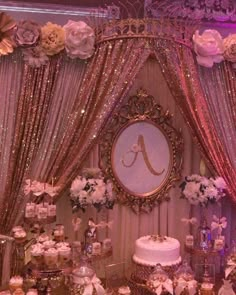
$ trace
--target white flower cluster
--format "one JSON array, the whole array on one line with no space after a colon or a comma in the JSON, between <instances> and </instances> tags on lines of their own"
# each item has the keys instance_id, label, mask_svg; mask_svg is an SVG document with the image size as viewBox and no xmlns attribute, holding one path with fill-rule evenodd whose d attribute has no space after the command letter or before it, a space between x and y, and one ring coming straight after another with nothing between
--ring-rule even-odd
<instances>
[{"instance_id":1,"label":"white flower cluster","mask_svg":"<svg viewBox=\"0 0 236 295\"><path fill-rule=\"evenodd\" d=\"M222 177L212 178L208 178L198 175L194 174L185 178L185 181L179 186L182 188L183 196L193 205L199 205L204 206L208 205L209 202L212 203L218 202L225 194L224 191L226 188L226 184L223 178Z\"/></svg>"},{"instance_id":2,"label":"white flower cluster","mask_svg":"<svg viewBox=\"0 0 236 295\"><path fill-rule=\"evenodd\" d=\"M231 34L224 39L218 31L214 30L206 30L200 35L198 29L193 36L194 50L197 56L197 62L202 66L210 68L215 64L213 63L219 63L225 60L232 62L234 68L236 61L236 34Z\"/></svg>"},{"instance_id":3,"label":"white flower cluster","mask_svg":"<svg viewBox=\"0 0 236 295\"><path fill-rule=\"evenodd\" d=\"M76 209L82 209L90 205L98 206L107 205L108 203L112 204L114 201L112 186L112 183L108 181L106 182L104 178L101 174L97 174L97 178L90 178L83 176L78 176L73 182L70 189L71 195L72 206Z\"/></svg>"}]
</instances>

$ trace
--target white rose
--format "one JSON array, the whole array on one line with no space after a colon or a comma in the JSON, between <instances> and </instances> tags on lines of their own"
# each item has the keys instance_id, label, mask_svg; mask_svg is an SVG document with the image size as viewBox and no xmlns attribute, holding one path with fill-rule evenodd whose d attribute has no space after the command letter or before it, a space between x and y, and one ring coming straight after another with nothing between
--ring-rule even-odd
<instances>
[{"instance_id":1,"label":"white rose","mask_svg":"<svg viewBox=\"0 0 236 295\"><path fill-rule=\"evenodd\" d=\"M95 179L91 178L93 179L88 179L87 181L90 186L94 186L95 184Z\"/></svg>"},{"instance_id":2,"label":"white rose","mask_svg":"<svg viewBox=\"0 0 236 295\"><path fill-rule=\"evenodd\" d=\"M223 51L224 53L223 44L223 40L220 34L220 33L215 30L205 30L202 35L200 35L198 29L193 36L194 48L194 50L197 55L197 62L201 65L207 67L212 67L214 63L218 63L222 61L223 61Z\"/></svg>"},{"instance_id":3,"label":"white rose","mask_svg":"<svg viewBox=\"0 0 236 295\"><path fill-rule=\"evenodd\" d=\"M214 184L218 189L222 190L226 189L227 186L224 179L221 177L216 177L216 179L212 179L212 180Z\"/></svg>"},{"instance_id":4,"label":"white rose","mask_svg":"<svg viewBox=\"0 0 236 295\"><path fill-rule=\"evenodd\" d=\"M96 191L95 191L91 194L92 202L93 203L101 203L101 204L105 202L105 198L104 196L105 190L101 189L96 189Z\"/></svg>"},{"instance_id":5,"label":"white rose","mask_svg":"<svg viewBox=\"0 0 236 295\"><path fill-rule=\"evenodd\" d=\"M199 192L200 190L200 185L199 183L187 182L185 188L183 192L186 196L190 196L194 194Z\"/></svg>"},{"instance_id":6,"label":"white rose","mask_svg":"<svg viewBox=\"0 0 236 295\"><path fill-rule=\"evenodd\" d=\"M67 24L64 26L65 34L65 45L66 51L69 57L74 58L86 59L92 56L94 52L95 36L94 30L84 22L83 21L79 21L77 22L69 20Z\"/></svg>"},{"instance_id":7,"label":"white rose","mask_svg":"<svg viewBox=\"0 0 236 295\"><path fill-rule=\"evenodd\" d=\"M192 174L192 175L187 177L188 181L202 182L204 178L204 177L201 176L197 174Z\"/></svg>"},{"instance_id":8,"label":"white rose","mask_svg":"<svg viewBox=\"0 0 236 295\"><path fill-rule=\"evenodd\" d=\"M81 190L83 190L86 185L87 182L85 178L84 178L79 177L75 179L72 183L70 190L72 194L72 195L77 196L78 196Z\"/></svg>"},{"instance_id":9,"label":"white rose","mask_svg":"<svg viewBox=\"0 0 236 295\"><path fill-rule=\"evenodd\" d=\"M105 184L104 185L104 180L102 179L95 179L96 184L97 182L97 186L101 187L99 186L104 186Z\"/></svg>"}]
</instances>

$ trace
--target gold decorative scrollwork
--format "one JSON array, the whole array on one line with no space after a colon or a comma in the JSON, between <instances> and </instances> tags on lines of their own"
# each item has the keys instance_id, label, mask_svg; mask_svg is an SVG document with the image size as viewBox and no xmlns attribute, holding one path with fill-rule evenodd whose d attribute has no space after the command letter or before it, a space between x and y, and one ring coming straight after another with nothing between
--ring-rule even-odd
<instances>
[{"instance_id":1,"label":"gold decorative scrollwork","mask_svg":"<svg viewBox=\"0 0 236 295\"><path fill-rule=\"evenodd\" d=\"M119 203L128 205L136 212L150 212L154 206L158 205L164 200L169 200L168 195L169 189L173 186L174 182L180 178L182 165L183 143L182 135L180 130L176 130L172 125L172 116L168 111L164 112L161 106L155 102L154 96L149 95L144 89L139 89L136 95L131 96L126 103L113 116L110 120L102 135L100 145L100 165L105 174L108 178L112 179ZM123 181L118 172L118 166L125 171L126 174L135 173L137 168L139 171L138 178L142 172L142 167L146 172L146 179L152 178L155 186L152 189L152 182L150 188L141 192L132 188ZM161 140L164 142L166 161L158 163L156 154L159 152L156 146L156 142L152 141L152 133L147 134L143 133L146 127L142 129L143 125L151 126L151 131L156 131ZM121 137L124 138L124 143L126 143L126 136L129 141L124 149L121 142L121 151L118 144ZM132 134L134 124L140 124L135 127L136 133ZM132 140L130 142L130 136L132 136ZM161 160L162 156L158 155Z\"/></svg>"},{"instance_id":2,"label":"gold decorative scrollwork","mask_svg":"<svg viewBox=\"0 0 236 295\"><path fill-rule=\"evenodd\" d=\"M198 25L193 23L185 23L178 19L168 18L152 19L154 18L146 18L140 19L126 18L128 19L116 20L112 20L100 27L97 33L97 37L96 42L98 44L109 41L126 39L135 38L161 39L170 40L184 45L192 48L192 37L195 31L198 27Z\"/></svg>"}]
</instances>

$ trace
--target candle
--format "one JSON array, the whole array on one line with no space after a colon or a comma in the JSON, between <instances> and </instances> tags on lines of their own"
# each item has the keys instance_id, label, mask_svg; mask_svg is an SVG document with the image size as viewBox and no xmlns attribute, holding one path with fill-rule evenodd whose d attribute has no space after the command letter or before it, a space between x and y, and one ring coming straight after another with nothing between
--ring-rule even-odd
<instances>
[{"instance_id":1,"label":"candle","mask_svg":"<svg viewBox=\"0 0 236 295\"><path fill-rule=\"evenodd\" d=\"M219 238L220 239L216 239L214 242L214 249L218 251L222 250L224 247L224 240L223 240Z\"/></svg>"},{"instance_id":2,"label":"candle","mask_svg":"<svg viewBox=\"0 0 236 295\"><path fill-rule=\"evenodd\" d=\"M112 248L112 246L111 239L107 238L108 239L103 240L102 247L104 253L109 252Z\"/></svg>"},{"instance_id":3,"label":"candle","mask_svg":"<svg viewBox=\"0 0 236 295\"><path fill-rule=\"evenodd\" d=\"M40 207L39 209L38 207L38 219L47 219L48 209L44 207Z\"/></svg>"},{"instance_id":4,"label":"candle","mask_svg":"<svg viewBox=\"0 0 236 295\"><path fill-rule=\"evenodd\" d=\"M186 235L185 244L188 248L189 247L193 248L194 246L194 237L191 235Z\"/></svg>"},{"instance_id":5,"label":"candle","mask_svg":"<svg viewBox=\"0 0 236 295\"><path fill-rule=\"evenodd\" d=\"M35 203L28 203L26 204L25 213L25 218L34 218L35 216Z\"/></svg>"},{"instance_id":6,"label":"candle","mask_svg":"<svg viewBox=\"0 0 236 295\"><path fill-rule=\"evenodd\" d=\"M52 205L48 205L48 216L52 217L56 216L56 205L50 204Z\"/></svg>"},{"instance_id":7,"label":"candle","mask_svg":"<svg viewBox=\"0 0 236 295\"><path fill-rule=\"evenodd\" d=\"M101 243L97 242L94 242L92 245L92 254L95 255L101 255Z\"/></svg>"}]
</instances>

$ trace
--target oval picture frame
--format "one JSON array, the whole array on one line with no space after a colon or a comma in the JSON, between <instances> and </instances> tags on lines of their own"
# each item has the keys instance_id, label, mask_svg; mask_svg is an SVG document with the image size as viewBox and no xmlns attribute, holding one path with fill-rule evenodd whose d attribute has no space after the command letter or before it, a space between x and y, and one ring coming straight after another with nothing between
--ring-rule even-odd
<instances>
[{"instance_id":1,"label":"oval picture frame","mask_svg":"<svg viewBox=\"0 0 236 295\"><path fill-rule=\"evenodd\" d=\"M164 112L161 106L155 102L154 97L147 94L147 90L139 89L136 95L130 97L127 102L113 116L103 132L100 143L100 166L107 178L112 180L114 189L117 194L117 198L120 203L128 205L136 212L144 211L151 212L152 208L164 200L168 200L168 192L176 180L180 179L182 166L183 150L183 140L181 132L175 129L172 125L172 117L168 111Z\"/></svg>"}]
</instances>

